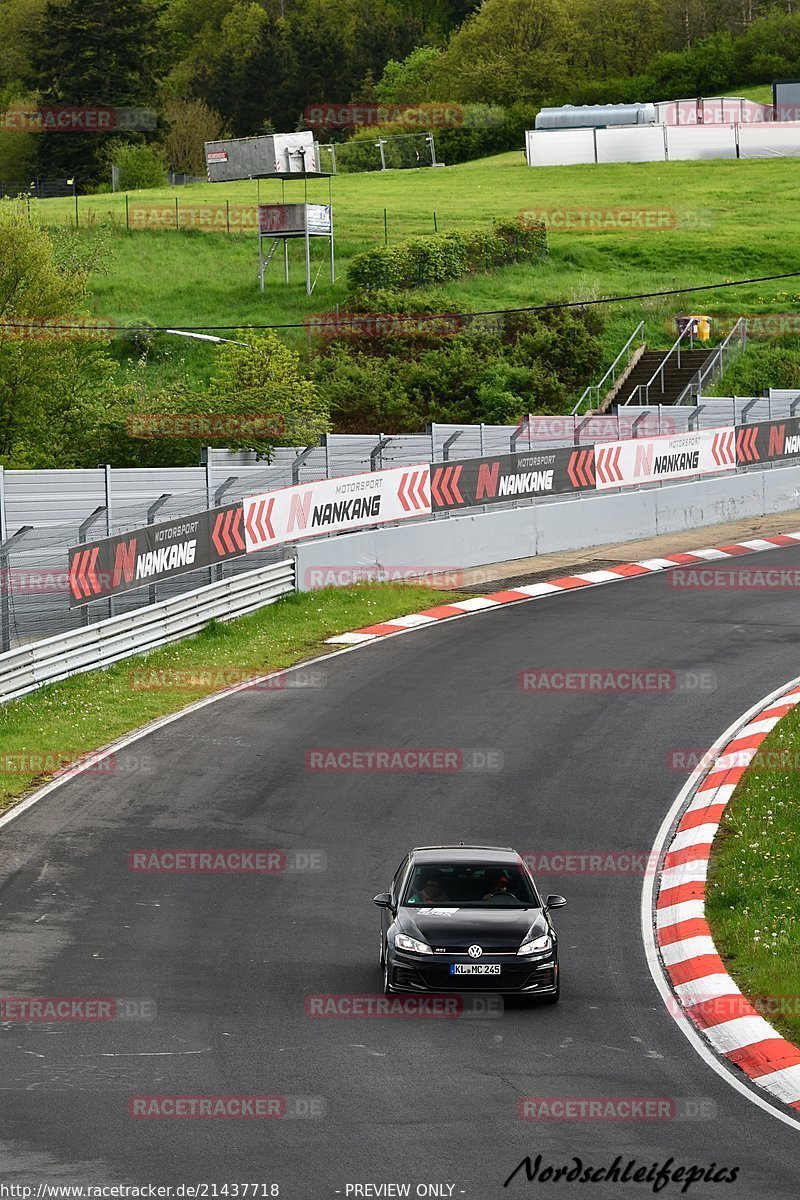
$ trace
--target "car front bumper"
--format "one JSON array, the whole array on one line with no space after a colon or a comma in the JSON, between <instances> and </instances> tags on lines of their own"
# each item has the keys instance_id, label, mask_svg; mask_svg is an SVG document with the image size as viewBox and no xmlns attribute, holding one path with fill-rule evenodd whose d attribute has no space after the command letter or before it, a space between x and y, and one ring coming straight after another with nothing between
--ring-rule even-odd
<instances>
[{"instance_id":1,"label":"car front bumper","mask_svg":"<svg viewBox=\"0 0 800 1200\"><path fill-rule=\"evenodd\" d=\"M487 954L487 963L500 963L500 975L455 975L450 972L450 964L463 963L463 958L437 956L433 961L429 956L396 954L388 956L388 981L392 992L436 992L443 993L480 992L498 994L512 994L551 995L556 992L558 979L558 958L499 958L494 960Z\"/></svg>"}]
</instances>

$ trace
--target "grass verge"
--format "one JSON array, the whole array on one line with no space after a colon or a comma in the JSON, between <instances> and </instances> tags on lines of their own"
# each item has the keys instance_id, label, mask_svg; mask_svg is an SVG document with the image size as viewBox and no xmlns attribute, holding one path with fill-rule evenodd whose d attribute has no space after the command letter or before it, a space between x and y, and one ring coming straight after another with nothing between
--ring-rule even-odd
<instances>
[{"instance_id":1,"label":"grass verge","mask_svg":"<svg viewBox=\"0 0 800 1200\"><path fill-rule=\"evenodd\" d=\"M408 584L361 584L347 588L335 588L290 595L259 611L227 623L213 622L195 637L47 687L0 707L0 812L58 771L59 762L70 762L159 717L172 713L207 695L246 678L288 666L332 649L324 645L326 637L466 596Z\"/></svg>"},{"instance_id":2,"label":"grass verge","mask_svg":"<svg viewBox=\"0 0 800 1200\"><path fill-rule=\"evenodd\" d=\"M736 983L767 1020L795 1043L800 1045L800 770L800 712L796 709L787 714L769 734L741 780L728 805L711 855L706 910L714 941Z\"/></svg>"}]
</instances>

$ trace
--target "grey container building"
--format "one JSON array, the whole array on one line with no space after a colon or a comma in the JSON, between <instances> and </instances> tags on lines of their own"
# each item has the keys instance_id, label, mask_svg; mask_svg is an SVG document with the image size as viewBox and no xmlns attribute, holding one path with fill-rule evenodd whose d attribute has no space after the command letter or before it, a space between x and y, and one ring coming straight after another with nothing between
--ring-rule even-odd
<instances>
[{"instance_id":1,"label":"grey container building","mask_svg":"<svg viewBox=\"0 0 800 1200\"><path fill-rule=\"evenodd\" d=\"M205 143L205 155L209 182L225 182L253 178L286 177L321 174L319 148L311 131L286 134L278 134L236 139L224 139Z\"/></svg>"},{"instance_id":2,"label":"grey container building","mask_svg":"<svg viewBox=\"0 0 800 1200\"><path fill-rule=\"evenodd\" d=\"M655 124L657 120L655 104L649 103L635 103L631 104L568 106L541 109L535 120L535 130L550 130L584 128L596 128L623 125L644 125Z\"/></svg>"}]
</instances>

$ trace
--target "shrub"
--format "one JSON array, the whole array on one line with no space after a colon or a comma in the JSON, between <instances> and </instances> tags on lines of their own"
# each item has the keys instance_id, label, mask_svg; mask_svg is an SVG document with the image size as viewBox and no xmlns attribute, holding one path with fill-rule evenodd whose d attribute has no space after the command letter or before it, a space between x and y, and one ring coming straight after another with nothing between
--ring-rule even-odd
<instances>
[{"instance_id":1,"label":"shrub","mask_svg":"<svg viewBox=\"0 0 800 1200\"><path fill-rule=\"evenodd\" d=\"M334 426L338 432L419 432L428 422L515 423L525 412L563 412L569 398L588 375L598 370L602 356L597 333L602 329L602 318L596 309L572 309L499 315L491 319L467 319L461 332L431 341L384 338L370 346L367 339L348 344L342 339L312 359L311 371L321 395L329 405Z\"/></svg>"},{"instance_id":2,"label":"shrub","mask_svg":"<svg viewBox=\"0 0 800 1200\"><path fill-rule=\"evenodd\" d=\"M166 183L166 173L163 159L159 151L145 144L127 143L115 138L107 148L108 161L119 167L119 191L132 191L142 189L163 187Z\"/></svg>"},{"instance_id":3,"label":"shrub","mask_svg":"<svg viewBox=\"0 0 800 1200\"><path fill-rule=\"evenodd\" d=\"M403 289L440 283L482 270L488 270L514 262L536 260L547 253L544 223L532 222L524 226L507 220L495 223L491 231L458 231L410 239L390 247L376 247L352 258L348 273L350 290L371 292L376 289Z\"/></svg>"}]
</instances>

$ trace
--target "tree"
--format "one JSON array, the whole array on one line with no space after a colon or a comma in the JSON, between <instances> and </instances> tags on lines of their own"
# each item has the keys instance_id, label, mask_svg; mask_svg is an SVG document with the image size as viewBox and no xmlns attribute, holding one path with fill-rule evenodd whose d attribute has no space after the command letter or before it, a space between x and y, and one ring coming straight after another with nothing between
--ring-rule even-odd
<instances>
[{"instance_id":1,"label":"tree","mask_svg":"<svg viewBox=\"0 0 800 1200\"><path fill-rule=\"evenodd\" d=\"M49 0L32 56L31 86L37 90L44 105L111 109L152 106L160 55L158 0ZM39 173L76 176L80 185L100 181L103 145L109 135L103 132L44 132L37 137ZM118 135L120 131L112 128L107 132ZM141 141L141 134L132 139Z\"/></svg>"},{"instance_id":2,"label":"tree","mask_svg":"<svg viewBox=\"0 0 800 1200\"><path fill-rule=\"evenodd\" d=\"M169 127L164 139L164 151L172 170L189 174L204 175L206 167L204 148L204 142L217 140L227 135L223 119L201 100L181 100L173 99L165 105L164 115Z\"/></svg>"},{"instance_id":3,"label":"tree","mask_svg":"<svg viewBox=\"0 0 800 1200\"><path fill-rule=\"evenodd\" d=\"M60 245L27 212L27 205L20 201L0 205L0 464L11 467L71 467L97 464L110 428L122 420L113 383L114 362L106 352L105 338L75 335L55 327L71 323L87 325L91 335L92 325L82 314L86 299L86 275L65 241ZM14 322L29 322L28 329L14 328Z\"/></svg>"},{"instance_id":4,"label":"tree","mask_svg":"<svg viewBox=\"0 0 800 1200\"><path fill-rule=\"evenodd\" d=\"M434 82L437 68L442 56L442 50L433 46L420 46L415 49L401 62L391 59L386 63L381 77L376 86L376 96L382 103L405 104L416 104L434 99Z\"/></svg>"},{"instance_id":5,"label":"tree","mask_svg":"<svg viewBox=\"0 0 800 1200\"><path fill-rule=\"evenodd\" d=\"M267 455L273 445L313 445L330 427L327 407L314 384L302 371L298 354L283 343L272 330L236 334L236 340L247 344L223 343L217 351L215 371L206 394L202 398L202 411L239 417L245 415L259 418L264 435L252 437L246 425L241 436L223 438L223 444L236 448L253 448Z\"/></svg>"},{"instance_id":6,"label":"tree","mask_svg":"<svg viewBox=\"0 0 800 1200\"><path fill-rule=\"evenodd\" d=\"M24 92L31 68L31 50L35 33L39 29L42 16L47 0L4 0L0 7L0 93L10 85L13 92Z\"/></svg>"},{"instance_id":7,"label":"tree","mask_svg":"<svg viewBox=\"0 0 800 1200\"><path fill-rule=\"evenodd\" d=\"M579 32L570 6L563 0L485 0L481 8L454 33L442 58L439 90L455 100L476 100L508 105L520 100L540 100L567 89L570 82L570 65L575 61Z\"/></svg>"}]
</instances>

